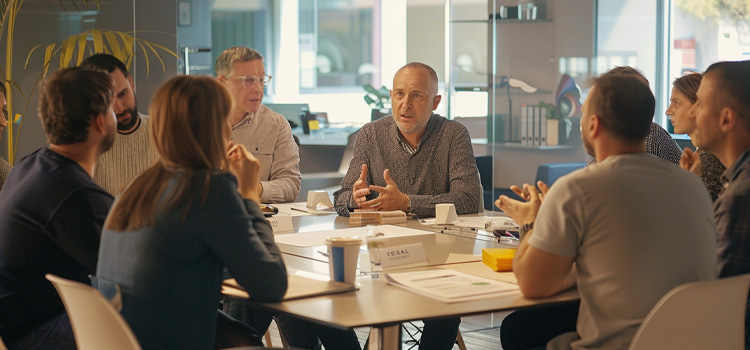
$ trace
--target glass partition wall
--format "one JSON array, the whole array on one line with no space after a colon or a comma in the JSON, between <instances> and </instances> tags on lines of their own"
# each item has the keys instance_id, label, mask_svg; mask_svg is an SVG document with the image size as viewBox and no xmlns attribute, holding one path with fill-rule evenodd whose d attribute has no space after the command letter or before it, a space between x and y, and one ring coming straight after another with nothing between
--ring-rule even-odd
<instances>
[{"instance_id":1,"label":"glass partition wall","mask_svg":"<svg viewBox=\"0 0 750 350\"><path fill-rule=\"evenodd\" d=\"M549 1L467 1L445 0L446 35L445 73L448 116L465 124L471 133L482 181L486 209L495 211L494 200L501 194L513 195L509 186L535 182L539 164L586 161L587 157L580 144L580 135L577 131L580 109L560 110L559 103L571 101L566 96L575 96L577 102L588 90L588 79L593 75L595 44L595 2L571 0Z\"/></svg>"}]
</instances>

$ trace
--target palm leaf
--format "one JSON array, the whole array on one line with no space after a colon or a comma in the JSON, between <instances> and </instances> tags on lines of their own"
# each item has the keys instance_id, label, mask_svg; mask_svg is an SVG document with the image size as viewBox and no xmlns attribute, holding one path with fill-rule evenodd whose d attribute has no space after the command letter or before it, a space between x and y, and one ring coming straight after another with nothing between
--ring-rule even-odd
<instances>
[{"instance_id":1,"label":"palm leaf","mask_svg":"<svg viewBox=\"0 0 750 350\"><path fill-rule=\"evenodd\" d=\"M63 50L60 56L61 58L60 64L59 68L61 69L69 66L73 56L77 42L78 42L76 35L71 35L65 41L62 46Z\"/></svg>"},{"instance_id":2,"label":"palm leaf","mask_svg":"<svg viewBox=\"0 0 750 350\"><path fill-rule=\"evenodd\" d=\"M14 80L7 80L6 82L10 84L12 88L14 88L20 93L23 98L24 96L23 92L19 84Z\"/></svg>"},{"instance_id":3,"label":"palm leaf","mask_svg":"<svg viewBox=\"0 0 750 350\"><path fill-rule=\"evenodd\" d=\"M112 50L112 55L123 61L125 60L123 56L122 55L122 51L120 48L119 42L118 42L116 34L113 32L108 30L103 32L103 34L109 46Z\"/></svg>"},{"instance_id":4,"label":"palm leaf","mask_svg":"<svg viewBox=\"0 0 750 350\"><path fill-rule=\"evenodd\" d=\"M87 42L87 35L85 34L80 34L77 36L78 40L78 48L77 46L78 54L76 60L76 66L80 65L83 59Z\"/></svg>"},{"instance_id":5,"label":"palm leaf","mask_svg":"<svg viewBox=\"0 0 750 350\"><path fill-rule=\"evenodd\" d=\"M88 33L92 36L94 45L94 52L103 52L103 46L104 48L101 31L99 30L92 30Z\"/></svg>"}]
</instances>

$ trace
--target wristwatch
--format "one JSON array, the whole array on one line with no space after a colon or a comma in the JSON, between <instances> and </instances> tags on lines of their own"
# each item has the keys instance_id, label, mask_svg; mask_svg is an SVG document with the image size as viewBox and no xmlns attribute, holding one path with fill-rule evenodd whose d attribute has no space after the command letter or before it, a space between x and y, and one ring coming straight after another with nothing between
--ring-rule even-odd
<instances>
[{"instance_id":1,"label":"wristwatch","mask_svg":"<svg viewBox=\"0 0 750 350\"><path fill-rule=\"evenodd\" d=\"M526 223L523 225L521 227L519 231L519 240L523 239L523 237L529 230L533 229L534 226L534 222L532 221L533 222Z\"/></svg>"}]
</instances>

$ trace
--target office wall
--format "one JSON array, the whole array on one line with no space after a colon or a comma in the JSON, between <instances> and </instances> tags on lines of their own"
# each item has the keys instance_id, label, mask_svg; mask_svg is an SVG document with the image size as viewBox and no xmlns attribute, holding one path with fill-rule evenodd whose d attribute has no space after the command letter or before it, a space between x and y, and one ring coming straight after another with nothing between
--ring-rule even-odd
<instances>
[{"instance_id":1,"label":"office wall","mask_svg":"<svg viewBox=\"0 0 750 350\"><path fill-rule=\"evenodd\" d=\"M66 3L63 9L57 1L26 1L17 19L13 52L13 77L23 90L25 96L15 95L15 113L21 113L28 99L29 104L21 127L15 126L18 133L17 160L39 148L46 145L46 138L37 115L38 90L34 92L34 85L42 70L43 51L38 51L33 55L28 68L23 68L28 53L37 44L61 43L68 35L77 34L89 29L108 29L127 32L136 31L135 36L168 47L176 52L176 3L171 1L133 0L131 1L100 1L100 9L97 14L95 6L78 9L85 10L86 17L77 22L62 14L65 10L71 13L77 12L73 6ZM163 71L158 59L150 55L149 70L148 74L145 60L139 52L130 70L135 80L139 110L146 114L151 96L160 83L177 74L177 59L160 51L165 67ZM7 145L3 141L0 154L7 155ZM51 71L58 69L58 61L55 61Z\"/></svg>"},{"instance_id":2,"label":"office wall","mask_svg":"<svg viewBox=\"0 0 750 350\"><path fill-rule=\"evenodd\" d=\"M415 61L424 63L430 65L439 75L440 81L444 81L444 32L445 28L444 19L444 6L440 5L436 5L428 6L422 5L420 6L407 6L407 61L411 62ZM383 42L383 51L388 52L388 42Z\"/></svg>"}]
</instances>

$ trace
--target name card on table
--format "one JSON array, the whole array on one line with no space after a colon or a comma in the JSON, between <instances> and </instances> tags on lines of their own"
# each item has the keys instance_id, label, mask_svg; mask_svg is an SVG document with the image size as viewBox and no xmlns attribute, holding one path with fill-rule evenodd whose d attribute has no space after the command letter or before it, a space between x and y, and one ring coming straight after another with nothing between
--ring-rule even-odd
<instances>
[{"instance_id":1,"label":"name card on table","mask_svg":"<svg viewBox=\"0 0 750 350\"><path fill-rule=\"evenodd\" d=\"M375 254L375 259L379 260L381 267L385 268L389 267L422 262L426 261L426 256L422 243L415 243L411 244L380 248L369 253L371 254Z\"/></svg>"},{"instance_id":2,"label":"name card on table","mask_svg":"<svg viewBox=\"0 0 750 350\"><path fill-rule=\"evenodd\" d=\"M294 231L292 221L292 217L289 215L276 215L268 218L268 220L273 229L273 233L281 233L292 232Z\"/></svg>"}]
</instances>

